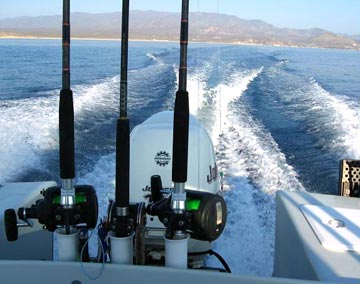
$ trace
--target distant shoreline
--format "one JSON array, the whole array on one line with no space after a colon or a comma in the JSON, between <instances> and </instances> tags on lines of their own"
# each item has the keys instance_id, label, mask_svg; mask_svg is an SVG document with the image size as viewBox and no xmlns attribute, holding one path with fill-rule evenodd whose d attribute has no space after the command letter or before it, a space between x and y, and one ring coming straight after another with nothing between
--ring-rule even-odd
<instances>
[{"instance_id":1,"label":"distant shoreline","mask_svg":"<svg viewBox=\"0 0 360 284\"><path fill-rule=\"evenodd\" d=\"M63 38L59 37L51 37L31 36L24 36L6 35L0 35L0 39L27 39L44 40L42 39L49 40L60 40ZM71 37L72 40L76 40L93 41L121 41L121 39L119 38L96 38L78 37ZM147 39L129 39L129 41L137 41L156 42L176 42L178 41L164 40L159 40L155 39L151 40Z\"/></svg>"},{"instance_id":2,"label":"distant shoreline","mask_svg":"<svg viewBox=\"0 0 360 284\"><path fill-rule=\"evenodd\" d=\"M0 39L24 39L45 40L60 40L63 38L59 37L52 37L30 36L25 36L5 35L0 35ZM94 41L121 41L121 39L117 38L96 38L76 37L71 37L71 40L75 40ZM211 44L219 44L240 45L259 45L261 44L242 43L220 42L208 42L192 41L188 41L192 43ZM175 40L171 40L149 39L131 39L130 37L129 41L140 42L163 42L176 43L179 42Z\"/></svg>"},{"instance_id":3,"label":"distant shoreline","mask_svg":"<svg viewBox=\"0 0 360 284\"><path fill-rule=\"evenodd\" d=\"M283 45L269 45L252 43L230 42L207 42L193 41L189 41L189 43L209 44L230 45L252 46L276 46L280 47ZM63 38L59 37L50 37L28 36L4 36L0 35L0 40L3 39L23 39L44 40L60 40ZM115 38L90 38L76 37L72 37L71 40L95 41L121 41L121 39ZM178 43L178 41L173 40L145 39L129 39L129 41L138 42L151 42ZM285 46L285 45L282 47L299 47L297 46Z\"/></svg>"},{"instance_id":4,"label":"distant shoreline","mask_svg":"<svg viewBox=\"0 0 360 284\"><path fill-rule=\"evenodd\" d=\"M49 40L60 40L63 38L59 37L49 37L31 36L24 36L6 35L0 35L0 39L27 39L44 40L42 39ZM120 41L120 39L100 38L87 38L77 37L73 37L70 39L81 40L95 40L114 41Z\"/></svg>"},{"instance_id":5,"label":"distant shoreline","mask_svg":"<svg viewBox=\"0 0 360 284\"><path fill-rule=\"evenodd\" d=\"M226 14L204 13L205 14L192 24L189 38L191 43L201 43L255 46L270 46L339 49L348 50L360 50L360 39L346 34L338 34L320 28L300 29L276 27L266 22L259 20L247 20ZM134 11L132 19L131 41L164 42L178 42L179 28L179 22L174 20L177 13L148 11ZM27 17L11 18L4 20L0 20L0 38L15 39L61 39L61 18L58 14L52 16ZM73 26L72 33L73 39L80 40L118 41L121 37L121 12L103 13L99 14L83 13L75 14L77 21Z\"/></svg>"},{"instance_id":6,"label":"distant shoreline","mask_svg":"<svg viewBox=\"0 0 360 284\"><path fill-rule=\"evenodd\" d=\"M295 47L299 47L299 46L277 45L270 45L253 43L241 42L226 42L194 41L189 41L190 43L213 44L219 44L238 45L261 46L272 46ZM50 37L32 36L28 36L8 35L0 35L0 39L23 39L46 40L60 40L63 38L59 37ZM95 41L121 41L121 39L117 38L95 38L77 37L73 37L70 39L74 40ZM171 40L149 39L131 39L130 37L129 41L142 42L163 42L176 43L179 42L175 40Z\"/></svg>"},{"instance_id":7,"label":"distant shoreline","mask_svg":"<svg viewBox=\"0 0 360 284\"><path fill-rule=\"evenodd\" d=\"M317 47L305 46L290 45L272 44L274 45L268 44L253 43L243 42L207 42L193 41L189 41L189 43L210 44L227 45L250 46L263 46L282 47L299 48L322 49L335 49L353 51L360 51L356 49L340 48ZM21 39L42 40L61 40L61 37L52 37L30 36L6 35L0 35L0 40L5 39L16 39L23 40ZM118 38L92 38L76 37L72 37L71 40L92 41L116 41L120 42L122 40ZM160 42L177 43L178 41L173 40L143 39L129 39L130 42Z\"/></svg>"}]
</instances>

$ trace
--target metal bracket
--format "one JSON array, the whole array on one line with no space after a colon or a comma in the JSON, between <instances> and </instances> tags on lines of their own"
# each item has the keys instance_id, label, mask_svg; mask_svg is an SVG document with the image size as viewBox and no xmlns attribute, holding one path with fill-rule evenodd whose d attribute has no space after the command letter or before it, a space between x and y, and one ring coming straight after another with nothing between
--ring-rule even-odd
<instances>
[{"instance_id":1,"label":"metal bracket","mask_svg":"<svg viewBox=\"0 0 360 284\"><path fill-rule=\"evenodd\" d=\"M340 161L339 178L339 195L347 197L360 197L360 160L351 160L345 159Z\"/></svg>"}]
</instances>

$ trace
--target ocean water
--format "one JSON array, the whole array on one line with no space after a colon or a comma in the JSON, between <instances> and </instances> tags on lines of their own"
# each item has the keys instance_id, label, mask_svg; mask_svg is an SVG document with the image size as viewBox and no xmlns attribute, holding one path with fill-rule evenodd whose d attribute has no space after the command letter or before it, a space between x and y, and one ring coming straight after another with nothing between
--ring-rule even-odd
<instances>
[{"instance_id":1,"label":"ocean water","mask_svg":"<svg viewBox=\"0 0 360 284\"><path fill-rule=\"evenodd\" d=\"M354 51L276 47L198 44L189 44L188 79L191 113L198 117L210 134L216 149L219 169L224 173L224 196L228 205L228 222L223 234L215 243L215 249L226 259L234 273L251 275L270 276L273 268L275 213L275 193L279 190L304 191L332 194L337 194L338 166L339 159L346 158L360 159L360 79L360 53ZM59 181L58 154L58 103L61 86L61 40L7 40L1 39L0 47L0 182L52 180ZM74 92L77 182L95 185L100 205L100 216L105 216L108 198L114 197L115 139L115 126L119 108L119 87L120 41L79 41L73 40L71 52L72 88ZM177 43L131 42L129 58L129 116L132 128L157 112L172 109L178 78L179 47ZM214 259L208 259L209 265L218 265Z\"/></svg>"}]
</instances>

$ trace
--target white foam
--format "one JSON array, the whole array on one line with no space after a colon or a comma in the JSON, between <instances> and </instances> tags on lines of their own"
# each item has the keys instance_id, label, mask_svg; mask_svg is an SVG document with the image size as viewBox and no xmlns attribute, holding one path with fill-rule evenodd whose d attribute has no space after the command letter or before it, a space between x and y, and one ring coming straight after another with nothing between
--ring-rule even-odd
<instances>
[{"instance_id":1,"label":"white foam","mask_svg":"<svg viewBox=\"0 0 360 284\"><path fill-rule=\"evenodd\" d=\"M157 58L155 57L156 56L151 53L146 53L146 56L151 59L155 61L157 61Z\"/></svg>"},{"instance_id":2,"label":"white foam","mask_svg":"<svg viewBox=\"0 0 360 284\"><path fill-rule=\"evenodd\" d=\"M323 88L313 79L309 87L306 98L306 102L310 107L307 115L314 118L314 122L316 123L316 117L322 118L319 126L318 131L326 129L336 132L334 138L330 142L330 146L335 153L340 153L342 158L360 159L360 149L359 145L360 137L360 113L357 102L356 103L347 101L343 98L330 93Z\"/></svg>"},{"instance_id":3,"label":"white foam","mask_svg":"<svg viewBox=\"0 0 360 284\"><path fill-rule=\"evenodd\" d=\"M223 84L219 84L215 91L216 95L216 100L215 100L218 119L215 120L215 126L212 131L213 141L216 141L219 134L221 134L224 128L228 128L231 124L231 119L228 118L229 112L229 104L239 98L243 92L247 89L248 85L262 72L263 68L262 66L260 69L253 70L242 73L238 73L233 75L230 84L227 85Z\"/></svg>"},{"instance_id":4,"label":"white foam","mask_svg":"<svg viewBox=\"0 0 360 284\"><path fill-rule=\"evenodd\" d=\"M327 90L317 82L315 78L311 77L307 80L296 77L279 69L273 68L270 75L274 78L282 88L276 92L282 102L286 103L286 107L285 112L294 119L304 123L304 128L317 139L317 146L327 150L326 152L331 153L339 159L344 158L360 159L360 149L358 146L360 139L360 111L357 102L352 100L341 94L335 94Z\"/></svg>"},{"instance_id":5,"label":"white foam","mask_svg":"<svg viewBox=\"0 0 360 284\"><path fill-rule=\"evenodd\" d=\"M57 145L54 135L56 135L54 128L57 122L57 115L55 111L56 104L55 97L51 97L26 99L19 101L1 101L0 124L1 124L0 141L0 155L1 159L0 168L0 181L2 182L10 180L25 169L33 167L37 168L41 167L41 161L40 154L43 152L53 148Z\"/></svg>"},{"instance_id":6,"label":"white foam","mask_svg":"<svg viewBox=\"0 0 360 284\"><path fill-rule=\"evenodd\" d=\"M44 170L42 163L43 154L50 150L56 150L58 146L58 119L59 91L55 90L48 93L42 96L19 100L4 100L0 101L0 122L2 126L0 134L0 155L1 159L0 168L0 182L12 181L19 174L31 168ZM73 87L75 119L77 123L83 119L89 118L81 112L94 111L94 108L103 108L108 112L115 112L114 108L117 107L116 98L116 90L120 76L116 76L102 81L96 84L86 85L78 85Z\"/></svg>"},{"instance_id":7,"label":"white foam","mask_svg":"<svg viewBox=\"0 0 360 284\"><path fill-rule=\"evenodd\" d=\"M95 111L95 108L99 113L102 109L106 109L106 113L115 113L118 106L119 82L120 78L119 76L115 76L102 80L96 84L86 85L77 85L73 87L74 101L74 112L79 113L83 111Z\"/></svg>"},{"instance_id":8,"label":"white foam","mask_svg":"<svg viewBox=\"0 0 360 284\"><path fill-rule=\"evenodd\" d=\"M106 212L108 205L108 199L114 199L115 195L115 153L113 153L108 155L101 157L94 167L92 171L83 176L78 179L78 183L80 184L84 183L93 185L97 192L98 199L99 203L99 217L103 217L107 215Z\"/></svg>"},{"instance_id":9,"label":"white foam","mask_svg":"<svg viewBox=\"0 0 360 284\"><path fill-rule=\"evenodd\" d=\"M107 211L109 203L108 204L109 200L114 200L115 194L115 153L101 157L96 164L93 170L84 176L79 178L78 181L79 184L91 184L96 190L98 200L99 208L99 214L98 212L99 219L107 216ZM89 243L90 255L95 256L98 254L97 249L98 245L97 232L94 233Z\"/></svg>"},{"instance_id":10,"label":"white foam","mask_svg":"<svg viewBox=\"0 0 360 284\"><path fill-rule=\"evenodd\" d=\"M198 111L202 108L204 102L204 98L203 94L207 91L205 91L206 85L204 81L205 70L198 70L200 71L194 73L188 77L187 84L187 88L189 95L189 109L190 113L196 116L198 115Z\"/></svg>"},{"instance_id":11,"label":"white foam","mask_svg":"<svg viewBox=\"0 0 360 284\"><path fill-rule=\"evenodd\" d=\"M215 121L212 131L212 136L218 152L218 163L220 171L225 173L224 186L226 190L225 196L228 207L228 224L223 234L215 244L215 248L228 262L231 268L237 273L252 275L271 276L273 269L274 237L275 223L275 204L274 195L277 190L305 190L297 178L297 174L291 166L287 164L285 157L271 136L262 125L251 117L243 106L234 104L246 90L251 82L262 72L262 68L237 74L229 84L217 87L216 98L217 103ZM214 264L212 259L209 264ZM221 99L220 94L218 90L221 90Z\"/></svg>"},{"instance_id":12,"label":"white foam","mask_svg":"<svg viewBox=\"0 0 360 284\"><path fill-rule=\"evenodd\" d=\"M206 99L206 95L209 91L206 84L207 76L209 69L209 65L205 63L205 66L193 69L188 73L187 78L187 89L189 96L189 109L190 113L196 117L198 117L199 111L204 105ZM176 75L176 79L175 84L176 88L178 88L179 77L178 66L174 65L173 67ZM170 101L173 103L173 100Z\"/></svg>"}]
</instances>

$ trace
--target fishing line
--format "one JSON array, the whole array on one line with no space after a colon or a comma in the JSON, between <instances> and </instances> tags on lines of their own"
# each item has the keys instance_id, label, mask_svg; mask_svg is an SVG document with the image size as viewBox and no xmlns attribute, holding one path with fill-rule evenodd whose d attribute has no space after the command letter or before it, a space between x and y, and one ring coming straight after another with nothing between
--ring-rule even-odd
<instances>
[{"instance_id":1,"label":"fishing line","mask_svg":"<svg viewBox=\"0 0 360 284\"><path fill-rule=\"evenodd\" d=\"M217 94L218 92L219 110L219 138L223 136L222 127L222 101L221 82L221 61L220 46L218 46L217 51L217 59L218 65L217 63L218 71L218 87ZM223 193L224 185L224 176L223 172L219 169L220 185L220 189ZM219 0L217 0L217 17L218 27L220 27L219 22L220 24L220 5ZM219 143L220 145L220 140Z\"/></svg>"},{"instance_id":2,"label":"fishing line","mask_svg":"<svg viewBox=\"0 0 360 284\"><path fill-rule=\"evenodd\" d=\"M221 84L221 77L220 54L220 46L218 46L217 51L217 59L218 65L217 63L218 71L218 88L217 93L218 91L219 105L220 114L219 117L219 127L220 127L219 131L220 135L223 134L222 131L222 103ZM220 21L219 4L219 0L217 0L217 20L218 30L220 26Z\"/></svg>"},{"instance_id":3,"label":"fishing line","mask_svg":"<svg viewBox=\"0 0 360 284\"><path fill-rule=\"evenodd\" d=\"M198 137L197 150L198 158L197 162L198 168L198 189L200 190L200 146L200 128L198 128L197 133ZM197 77L197 84L198 82L197 89L197 100L198 98L197 107L198 105L197 114L197 118L199 119L200 98L200 72L198 72ZM197 1L198 9L197 17L199 33L200 35L200 5L199 0ZM197 65L199 69L200 60L200 56L199 49L201 48L198 48L197 51Z\"/></svg>"},{"instance_id":4,"label":"fishing line","mask_svg":"<svg viewBox=\"0 0 360 284\"><path fill-rule=\"evenodd\" d=\"M85 248L86 248L89 241L92 236L93 232L93 230L89 230L89 232L90 234L82 248L80 254L80 263L82 272L91 280L97 280L103 273L105 266L105 252L103 247L102 242L99 236L100 235L97 235L97 239L100 247L101 247L101 252L103 256L102 261L102 265L99 272L96 276L91 276L86 270L84 266L84 261L83 263L82 258Z\"/></svg>"}]
</instances>

